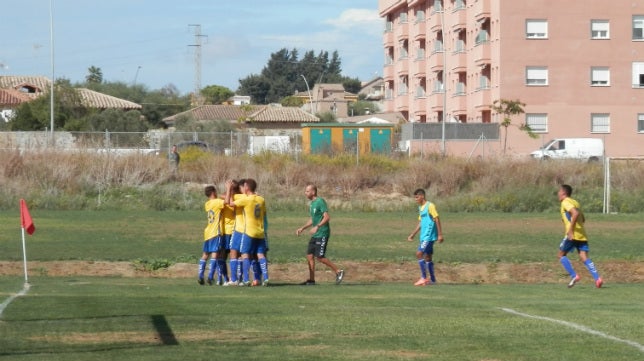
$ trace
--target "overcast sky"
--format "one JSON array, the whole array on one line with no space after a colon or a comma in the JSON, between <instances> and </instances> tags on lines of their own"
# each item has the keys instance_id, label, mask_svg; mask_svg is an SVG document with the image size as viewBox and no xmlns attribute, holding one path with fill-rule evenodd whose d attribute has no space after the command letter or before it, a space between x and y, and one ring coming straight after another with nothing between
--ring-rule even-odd
<instances>
[{"instance_id":1,"label":"overcast sky","mask_svg":"<svg viewBox=\"0 0 644 361\"><path fill-rule=\"evenodd\" d=\"M382 36L384 23L378 16L376 0L195 0L188 1L146 0L1 0L0 40L0 75L42 75L51 78L51 40L50 24L53 24L54 73L56 78L65 77L74 83L84 81L89 66L101 67L104 80L143 84L151 90L173 83L183 94L191 92L195 85L195 60L197 24L201 31L201 85L223 85L234 91L238 88L238 80L252 74L259 74L272 54L283 48L299 50L300 60L305 51L338 51L342 61L343 74L366 81L382 74L383 63Z\"/></svg>"}]
</instances>

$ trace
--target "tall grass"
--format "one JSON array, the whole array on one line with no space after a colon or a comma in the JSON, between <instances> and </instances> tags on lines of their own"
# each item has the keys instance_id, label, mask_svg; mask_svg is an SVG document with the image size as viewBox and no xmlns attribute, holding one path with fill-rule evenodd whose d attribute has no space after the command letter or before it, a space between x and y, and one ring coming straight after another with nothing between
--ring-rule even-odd
<instances>
[{"instance_id":1,"label":"tall grass","mask_svg":"<svg viewBox=\"0 0 644 361\"><path fill-rule=\"evenodd\" d=\"M603 164L572 161L542 162L526 159L498 158L468 160L463 158L433 156L421 158L394 157L365 155L358 159L352 154L343 154L331 157L319 155L299 156L265 153L251 157L246 155L231 157L191 150L183 154L178 172L173 173L164 155L121 155L84 152L46 152L20 153L16 151L0 151L0 209L15 209L19 198L27 198L32 206L47 209L129 209L178 210L199 208L203 202L202 189L205 184L215 184L221 191L227 178L255 178L259 184L259 192L267 196L270 207L285 210L302 207L303 187L310 182L317 184L323 196L337 209L372 211L404 209L409 207L411 193L418 187L429 191L429 197L447 211L467 211L534 212L551 211L556 205L554 194L559 184L568 183L575 188L574 197L580 200L588 212L601 212L603 204ZM640 187L644 174L644 165L639 160L612 164L612 210L619 212L638 212L644 209L644 187Z\"/></svg>"}]
</instances>

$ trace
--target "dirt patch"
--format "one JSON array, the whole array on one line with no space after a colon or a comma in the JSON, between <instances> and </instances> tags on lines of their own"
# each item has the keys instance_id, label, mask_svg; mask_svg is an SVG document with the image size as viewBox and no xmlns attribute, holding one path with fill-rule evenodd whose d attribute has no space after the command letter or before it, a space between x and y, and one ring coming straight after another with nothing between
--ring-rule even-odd
<instances>
[{"instance_id":1,"label":"dirt patch","mask_svg":"<svg viewBox=\"0 0 644 361\"><path fill-rule=\"evenodd\" d=\"M568 283L567 275L557 261L550 263L529 263L449 264L437 263L435 267L439 283L466 284L552 283ZM138 269L130 262L57 261L51 262L32 262L28 264L28 275L33 276L101 276L138 277L195 278L197 270L196 264L182 263L175 264L165 269L150 271ZM419 272L416 262L393 263L379 262L343 262L338 264L346 270L345 282L352 283L413 282L418 278ZM595 263L605 283L644 283L644 261L608 261ZM308 272L304 259L301 263L275 264L269 265L270 278L273 283L290 283L301 282L307 278ZM22 262L0 261L0 275L23 275L24 267ZM333 282L334 274L322 265L318 265L316 278L317 282ZM582 265L575 261L574 265L582 277L582 282L590 282L590 277Z\"/></svg>"}]
</instances>

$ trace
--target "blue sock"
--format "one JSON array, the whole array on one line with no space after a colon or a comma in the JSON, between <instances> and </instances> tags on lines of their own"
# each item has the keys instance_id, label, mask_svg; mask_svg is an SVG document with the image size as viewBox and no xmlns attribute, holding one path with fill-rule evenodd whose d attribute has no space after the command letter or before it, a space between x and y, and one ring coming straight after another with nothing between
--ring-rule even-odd
<instances>
[{"instance_id":1,"label":"blue sock","mask_svg":"<svg viewBox=\"0 0 644 361\"><path fill-rule=\"evenodd\" d=\"M211 280L214 278L215 270L216 272L217 266L216 259L211 258L209 262L209 268L208 279Z\"/></svg>"},{"instance_id":2,"label":"blue sock","mask_svg":"<svg viewBox=\"0 0 644 361\"><path fill-rule=\"evenodd\" d=\"M227 282L228 280L228 275L227 268L225 260L221 259L218 259L219 275L219 281L222 282Z\"/></svg>"},{"instance_id":3,"label":"blue sock","mask_svg":"<svg viewBox=\"0 0 644 361\"><path fill-rule=\"evenodd\" d=\"M425 264L425 260L423 259L419 259L418 262L420 268L421 274L421 278L426 279L427 277L426 269Z\"/></svg>"},{"instance_id":4,"label":"blue sock","mask_svg":"<svg viewBox=\"0 0 644 361\"><path fill-rule=\"evenodd\" d=\"M206 260L201 259L199 260L198 277L199 279L203 279L206 265Z\"/></svg>"},{"instance_id":5,"label":"blue sock","mask_svg":"<svg viewBox=\"0 0 644 361\"><path fill-rule=\"evenodd\" d=\"M570 274L571 278L573 278L577 275L569 259L565 256L564 256L560 258L560 262L563 266L566 271Z\"/></svg>"},{"instance_id":6,"label":"blue sock","mask_svg":"<svg viewBox=\"0 0 644 361\"><path fill-rule=\"evenodd\" d=\"M259 258L259 263L261 271L264 281L268 280L269 279L268 270L268 263L266 258L261 258L260 260Z\"/></svg>"},{"instance_id":7,"label":"blue sock","mask_svg":"<svg viewBox=\"0 0 644 361\"><path fill-rule=\"evenodd\" d=\"M592 260L588 258L584 263L586 267L591 274L595 281L596 280L599 278L599 275Z\"/></svg>"},{"instance_id":8,"label":"blue sock","mask_svg":"<svg viewBox=\"0 0 644 361\"><path fill-rule=\"evenodd\" d=\"M230 260L231 280L233 282L237 282L238 280L237 276L238 274L237 270L238 268L238 259L234 258L231 258Z\"/></svg>"},{"instance_id":9,"label":"blue sock","mask_svg":"<svg viewBox=\"0 0 644 361\"><path fill-rule=\"evenodd\" d=\"M434 271L434 265L432 261L430 261L426 263L427 267L428 268L431 282L436 282Z\"/></svg>"},{"instance_id":10,"label":"blue sock","mask_svg":"<svg viewBox=\"0 0 644 361\"><path fill-rule=\"evenodd\" d=\"M249 282L249 276L250 264L250 260L247 258L243 258L242 261L242 278L243 282Z\"/></svg>"},{"instance_id":11,"label":"blue sock","mask_svg":"<svg viewBox=\"0 0 644 361\"><path fill-rule=\"evenodd\" d=\"M252 260L251 263L251 267L253 271L254 280L258 280L258 282L261 278L261 272L259 262L256 260Z\"/></svg>"}]
</instances>

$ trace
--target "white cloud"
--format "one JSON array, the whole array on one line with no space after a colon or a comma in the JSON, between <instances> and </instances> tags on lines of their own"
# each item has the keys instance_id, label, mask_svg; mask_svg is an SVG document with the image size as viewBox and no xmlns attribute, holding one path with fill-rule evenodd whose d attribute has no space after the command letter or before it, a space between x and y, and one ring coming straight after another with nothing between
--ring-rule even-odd
<instances>
[{"instance_id":1,"label":"white cloud","mask_svg":"<svg viewBox=\"0 0 644 361\"><path fill-rule=\"evenodd\" d=\"M371 33L376 32L381 33L382 29L382 21L377 10L367 9L348 9L343 11L338 18L330 19L326 20L325 23L329 24L340 30L356 29L361 30L367 33Z\"/></svg>"}]
</instances>

